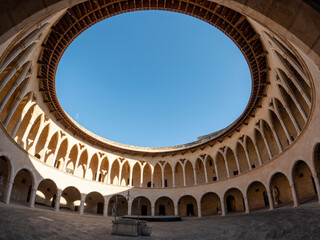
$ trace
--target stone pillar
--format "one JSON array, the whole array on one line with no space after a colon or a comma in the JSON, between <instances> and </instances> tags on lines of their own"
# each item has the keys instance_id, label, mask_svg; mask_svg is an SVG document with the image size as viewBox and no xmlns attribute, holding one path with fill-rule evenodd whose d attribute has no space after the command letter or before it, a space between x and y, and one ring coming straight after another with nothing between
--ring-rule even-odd
<instances>
[{"instance_id":1,"label":"stone pillar","mask_svg":"<svg viewBox=\"0 0 320 240\"><path fill-rule=\"evenodd\" d=\"M295 188L294 183L291 183L290 186L292 194L293 202L293 207L297 207L299 205L297 196Z\"/></svg>"},{"instance_id":2,"label":"stone pillar","mask_svg":"<svg viewBox=\"0 0 320 240\"><path fill-rule=\"evenodd\" d=\"M133 169L134 168L130 167L129 181L129 186L132 186L133 182Z\"/></svg>"},{"instance_id":3,"label":"stone pillar","mask_svg":"<svg viewBox=\"0 0 320 240\"><path fill-rule=\"evenodd\" d=\"M161 185L162 183L162 188L166 187L165 186L164 172L164 168L162 165L161 170L162 178Z\"/></svg>"},{"instance_id":4,"label":"stone pillar","mask_svg":"<svg viewBox=\"0 0 320 240\"><path fill-rule=\"evenodd\" d=\"M198 204L197 202L198 213L198 217L202 217L201 208L201 204Z\"/></svg>"},{"instance_id":5,"label":"stone pillar","mask_svg":"<svg viewBox=\"0 0 320 240\"><path fill-rule=\"evenodd\" d=\"M6 188L6 190L4 198L4 202L7 204L11 203L10 202L11 195L13 184L14 183L13 180L10 179L7 183Z\"/></svg>"},{"instance_id":6,"label":"stone pillar","mask_svg":"<svg viewBox=\"0 0 320 240\"><path fill-rule=\"evenodd\" d=\"M183 180L184 186L188 185L186 183L186 177L185 168L185 164L183 167Z\"/></svg>"},{"instance_id":7,"label":"stone pillar","mask_svg":"<svg viewBox=\"0 0 320 240\"><path fill-rule=\"evenodd\" d=\"M108 201L109 199L104 198L104 205L103 216L106 217L108 216Z\"/></svg>"},{"instance_id":8,"label":"stone pillar","mask_svg":"<svg viewBox=\"0 0 320 240\"><path fill-rule=\"evenodd\" d=\"M177 217L178 215L178 204L179 206L178 202L174 207L174 213Z\"/></svg>"},{"instance_id":9,"label":"stone pillar","mask_svg":"<svg viewBox=\"0 0 320 240\"><path fill-rule=\"evenodd\" d=\"M244 198L245 208L245 213L249 213L250 211L249 207L248 198L246 197Z\"/></svg>"},{"instance_id":10,"label":"stone pillar","mask_svg":"<svg viewBox=\"0 0 320 240\"><path fill-rule=\"evenodd\" d=\"M221 215L224 216L226 215L225 202L223 197L221 200Z\"/></svg>"},{"instance_id":11,"label":"stone pillar","mask_svg":"<svg viewBox=\"0 0 320 240\"><path fill-rule=\"evenodd\" d=\"M62 193L62 191L61 190L57 190L55 202L55 207L54 205L55 211L59 211L60 209L60 201Z\"/></svg>"},{"instance_id":12,"label":"stone pillar","mask_svg":"<svg viewBox=\"0 0 320 240\"><path fill-rule=\"evenodd\" d=\"M155 206L153 204L151 207L151 215L154 216L155 216Z\"/></svg>"},{"instance_id":13,"label":"stone pillar","mask_svg":"<svg viewBox=\"0 0 320 240\"><path fill-rule=\"evenodd\" d=\"M128 215L132 215L132 202L130 199L128 202Z\"/></svg>"},{"instance_id":14,"label":"stone pillar","mask_svg":"<svg viewBox=\"0 0 320 240\"><path fill-rule=\"evenodd\" d=\"M320 189L319 180L316 172L314 173L312 173L312 174L316 188L317 193L316 191L316 193L318 197L318 201L320 205Z\"/></svg>"},{"instance_id":15,"label":"stone pillar","mask_svg":"<svg viewBox=\"0 0 320 240\"><path fill-rule=\"evenodd\" d=\"M269 209L272 210L274 209L273 200L272 194L270 190L271 189L267 189L267 192L269 204Z\"/></svg>"},{"instance_id":16,"label":"stone pillar","mask_svg":"<svg viewBox=\"0 0 320 240\"><path fill-rule=\"evenodd\" d=\"M80 203L79 214L82 215L84 214L84 209L85 199L86 195L82 194L81 195L81 199Z\"/></svg>"},{"instance_id":17,"label":"stone pillar","mask_svg":"<svg viewBox=\"0 0 320 240\"><path fill-rule=\"evenodd\" d=\"M228 165L226 156L224 156L224 160L227 173L227 178L230 178L230 173L229 166Z\"/></svg>"},{"instance_id":18,"label":"stone pillar","mask_svg":"<svg viewBox=\"0 0 320 240\"><path fill-rule=\"evenodd\" d=\"M238 174L241 174L241 169L239 161L238 156L237 154L234 154L235 159L238 171Z\"/></svg>"},{"instance_id":19,"label":"stone pillar","mask_svg":"<svg viewBox=\"0 0 320 240\"><path fill-rule=\"evenodd\" d=\"M172 176L173 186L171 187L176 187L175 176L175 167L172 171Z\"/></svg>"},{"instance_id":20,"label":"stone pillar","mask_svg":"<svg viewBox=\"0 0 320 240\"><path fill-rule=\"evenodd\" d=\"M214 164L216 175L217 180L218 182L220 178L217 166L217 159L215 158L213 162L214 162Z\"/></svg>"},{"instance_id":21,"label":"stone pillar","mask_svg":"<svg viewBox=\"0 0 320 240\"><path fill-rule=\"evenodd\" d=\"M193 168L194 176L194 185L197 185L197 180L196 167Z\"/></svg>"},{"instance_id":22,"label":"stone pillar","mask_svg":"<svg viewBox=\"0 0 320 240\"><path fill-rule=\"evenodd\" d=\"M31 192L28 206L32 208L34 208L36 193L37 189L33 188L32 188Z\"/></svg>"},{"instance_id":23,"label":"stone pillar","mask_svg":"<svg viewBox=\"0 0 320 240\"><path fill-rule=\"evenodd\" d=\"M204 162L204 170L205 178L205 182L208 183L208 179L207 170L206 162Z\"/></svg>"}]
</instances>

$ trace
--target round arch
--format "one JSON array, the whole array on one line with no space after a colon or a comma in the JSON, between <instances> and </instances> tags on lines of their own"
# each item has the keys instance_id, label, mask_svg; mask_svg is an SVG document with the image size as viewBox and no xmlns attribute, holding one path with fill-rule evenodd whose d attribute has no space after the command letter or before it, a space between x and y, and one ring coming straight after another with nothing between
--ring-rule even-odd
<instances>
[{"instance_id":1,"label":"round arch","mask_svg":"<svg viewBox=\"0 0 320 240\"><path fill-rule=\"evenodd\" d=\"M134 199L132 203L131 215L152 216L151 215L151 203L149 199L147 197L143 196L139 196Z\"/></svg>"},{"instance_id":2,"label":"round arch","mask_svg":"<svg viewBox=\"0 0 320 240\"><path fill-rule=\"evenodd\" d=\"M241 191L239 189L235 188L230 188L224 195L224 200L226 208L226 212L241 212L245 211L245 207L243 195Z\"/></svg>"},{"instance_id":3,"label":"round arch","mask_svg":"<svg viewBox=\"0 0 320 240\"><path fill-rule=\"evenodd\" d=\"M13 184L12 189L10 201L14 200L12 201L23 203L28 203L30 200L32 189L34 186L34 177L31 171L25 168L23 168L16 173Z\"/></svg>"},{"instance_id":4,"label":"round arch","mask_svg":"<svg viewBox=\"0 0 320 240\"><path fill-rule=\"evenodd\" d=\"M171 198L170 198L166 196L162 196L157 199L155 203L155 215L158 216L162 216L175 215L174 210L174 203Z\"/></svg>"},{"instance_id":5,"label":"round arch","mask_svg":"<svg viewBox=\"0 0 320 240\"><path fill-rule=\"evenodd\" d=\"M275 207L288 203L292 202L293 198L292 199L292 194L290 186L288 179L283 173L279 172L278 172L274 174L273 174L270 180L270 184L269 185L273 200L273 204Z\"/></svg>"},{"instance_id":6,"label":"round arch","mask_svg":"<svg viewBox=\"0 0 320 240\"><path fill-rule=\"evenodd\" d=\"M88 194L87 195L85 199L85 202L84 213L97 214L98 214L102 215L104 211L104 198L101 193L95 191Z\"/></svg>"},{"instance_id":7,"label":"round arch","mask_svg":"<svg viewBox=\"0 0 320 240\"><path fill-rule=\"evenodd\" d=\"M114 216L115 213L117 213L117 216L121 216L128 215L128 202L126 198L124 196L120 195L115 195L111 197L108 203L108 216Z\"/></svg>"},{"instance_id":8,"label":"round arch","mask_svg":"<svg viewBox=\"0 0 320 240\"><path fill-rule=\"evenodd\" d=\"M7 185L10 180L10 179L12 176L12 165L9 158L5 156L0 156L0 200L4 201L5 199L7 189Z\"/></svg>"},{"instance_id":9,"label":"round arch","mask_svg":"<svg viewBox=\"0 0 320 240\"><path fill-rule=\"evenodd\" d=\"M262 183L258 181L253 181L248 187L246 193L247 193L247 197L250 211L251 210L255 210L267 207L269 204L268 196L266 188L263 183Z\"/></svg>"},{"instance_id":10,"label":"round arch","mask_svg":"<svg viewBox=\"0 0 320 240\"><path fill-rule=\"evenodd\" d=\"M38 186L36 194L35 203L39 205L49 206L50 207L54 207L55 205L56 198L57 192L57 188L56 184L53 180L49 179L43 179Z\"/></svg>"},{"instance_id":11,"label":"round arch","mask_svg":"<svg viewBox=\"0 0 320 240\"><path fill-rule=\"evenodd\" d=\"M198 216L198 212L197 203L196 199L193 196L189 195L185 195L181 197L178 202L178 214L181 216Z\"/></svg>"},{"instance_id":12,"label":"round arch","mask_svg":"<svg viewBox=\"0 0 320 240\"><path fill-rule=\"evenodd\" d=\"M75 212L79 211L80 207L81 195L80 191L75 187L74 186L70 186L66 188L65 188L62 193L61 195L60 202L60 209L62 209L70 211L75 211Z\"/></svg>"},{"instance_id":13,"label":"round arch","mask_svg":"<svg viewBox=\"0 0 320 240\"><path fill-rule=\"evenodd\" d=\"M221 204L219 196L216 193L212 192L208 192L204 194L201 199L201 216L207 216L212 215L221 214Z\"/></svg>"}]
</instances>

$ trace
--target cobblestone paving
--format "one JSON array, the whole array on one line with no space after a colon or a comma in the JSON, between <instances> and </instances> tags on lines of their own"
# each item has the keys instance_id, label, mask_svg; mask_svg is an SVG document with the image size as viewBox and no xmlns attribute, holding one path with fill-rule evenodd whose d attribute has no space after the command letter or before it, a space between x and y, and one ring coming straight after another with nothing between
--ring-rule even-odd
<instances>
[{"instance_id":1,"label":"cobblestone paving","mask_svg":"<svg viewBox=\"0 0 320 240\"><path fill-rule=\"evenodd\" d=\"M147 240L152 239L190 239L194 240L203 239L252 239L256 240L265 239L288 239L292 240L301 239L320 239L320 205L314 201L302 205L296 208L285 206L272 211L262 210L246 214L242 213L229 215L224 217L219 216L215 216L199 218L185 218L180 222L156 223L149 223L153 228L153 232L151 237L124 237L111 235L112 218L107 217L87 215L81 216L75 213L63 212L55 212L51 210L38 208L32 209L24 206L0 203L0 239L33 239L40 240L59 239L63 240L84 239L88 240L92 239L96 240L103 239L142 239Z\"/></svg>"}]
</instances>

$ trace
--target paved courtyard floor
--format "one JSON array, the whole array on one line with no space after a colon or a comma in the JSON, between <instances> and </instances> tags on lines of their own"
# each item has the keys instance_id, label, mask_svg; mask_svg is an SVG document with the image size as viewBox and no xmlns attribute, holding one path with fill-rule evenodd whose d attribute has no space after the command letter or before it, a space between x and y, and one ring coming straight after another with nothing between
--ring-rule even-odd
<instances>
[{"instance_id":1,"label":"paved courtyard floor","mask_svg":"<svg viewBox=\"0 0 320 240\"><path fill-rule=\"evenodd\" d=\"M181 240L188 239L196 240L201 239L252 239L256 240L265 239L288 239L292 240L305 239L320 240L320 205L315 201L301 205L296 208L289 206L285 206L272 211L262 210L246 214L242 213L229 215L224 217L218 216L214 216L199 218L183 218L182 222L149 223L153 228L152 237L124 237L111 235L112 219L101 216L85 215L81 216L75 213L61 211L57 212L39 207L32 209L28 207L19 205L0 203L0 239L24 239L47 240L52 239L74 240L124 239L177 239Z\"/></svg>"}]
</instances>

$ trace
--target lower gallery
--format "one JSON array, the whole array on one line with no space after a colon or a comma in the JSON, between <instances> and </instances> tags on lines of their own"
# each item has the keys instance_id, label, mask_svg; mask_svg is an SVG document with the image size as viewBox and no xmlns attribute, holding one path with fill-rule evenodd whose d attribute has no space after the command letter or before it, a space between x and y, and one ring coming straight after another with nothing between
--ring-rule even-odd
<instances>
[{"instance_id":1,"label":"lower gallery","mask_svg":"<svg viewBox=\"0 0 320 240\"><path fill-rule=\"evenodd\" d=\"M70 1L56 0L4 1L0 11L0 198L1 239L29 239L118 238L111 235L111 221L116 208L117 216L130 215L155 216L181 216L184 221L172 223L152 223L153 231L152 237L159 239L192 239L196 238L235 239L320 239L319 219L320 173L320 103L318 95L320 88L320 4L314 0L271 1L215 0L118 0L74 0ZM232 39L245 56L251 72L252 90L248 105L240 117L228 127L218 132L201 137L197 141L179 146L156 148L137 147L113 142L96 135L83 128L66 114L60 105L55 92L55 73L62 54L72 41L83 31L103 19L127 12L153 9L179 12L196 17L216 27Z\"/></svg>"}]
</instances>

